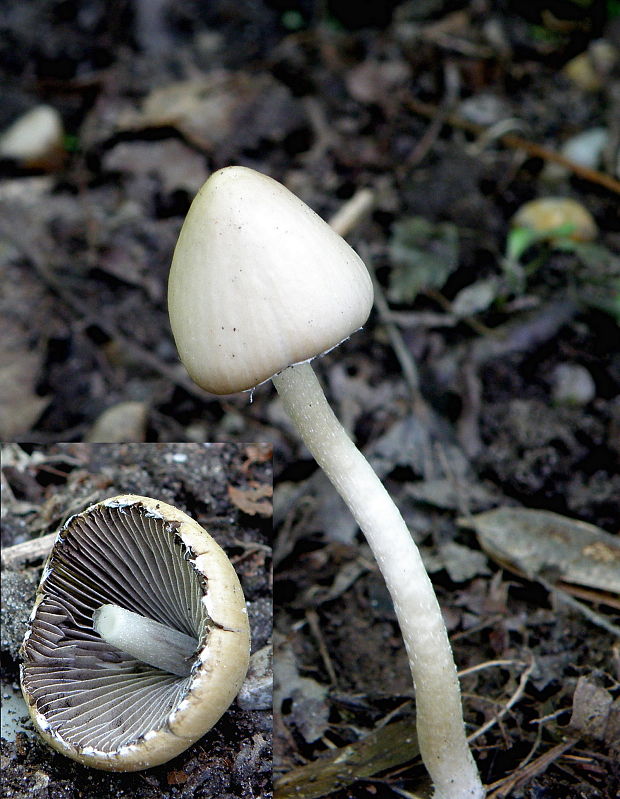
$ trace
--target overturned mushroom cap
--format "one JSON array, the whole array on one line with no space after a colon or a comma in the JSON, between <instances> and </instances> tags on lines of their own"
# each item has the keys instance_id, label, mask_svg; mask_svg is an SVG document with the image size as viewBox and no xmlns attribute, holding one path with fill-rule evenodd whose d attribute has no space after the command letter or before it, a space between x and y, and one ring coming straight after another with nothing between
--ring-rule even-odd
<instances>
[{"instance_id":1,"label":"overturned mushroom cap","mask_svg":"<svg viewBox=\"0 0 620 799\"><path fill-rule=\"evenodd\" d=\"M160 501L128 494L105 500L70 518L60 530L44 570L22 650L21 685L35 728L52 747L84 764L111 771L138 771L170 760L198 739L216 723L239 691L247 670L249 655L249 624L242 591L231 563L212 537L186 514ZM185 650L186 677L149 665L109 643L95 631L93 617L110 604L155 623L168 635L197 643Z\"/></svg>"},{"instance_id":2,"label":"overturned mushroom cap","mask_svg":"<svg viewBox=\"0 0 620 799\"><path fill-rule=\"evenodd\" d=\"M301 200L273 179L245 167L233 166L214 172L194 199L181 231L170 271L168 298L171 326L180 357L193 380L207 390L220 395L252 388L292 364L307 361L338 345L365 323L373 303L372 281L364 264L352 248Z\"/></svg>"}]
</instances>

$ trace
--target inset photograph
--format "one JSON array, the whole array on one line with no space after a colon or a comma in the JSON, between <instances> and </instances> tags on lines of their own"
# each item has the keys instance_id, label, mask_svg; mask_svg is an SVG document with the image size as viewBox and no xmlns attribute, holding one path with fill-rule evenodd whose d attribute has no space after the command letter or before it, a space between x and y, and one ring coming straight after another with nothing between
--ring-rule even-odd
<instances>
[{"instance_id":1,"label":"inset photograph","mask_svg":"<svg viewBox=\"0 0 620 799\"><path fill-rule=\"evenodd\" d=\"M53 794L61 784L67 796L258 796L271 791L272 735L272 580L271 576L272 448L268 443L194 444L57 444L48 446L7 444L2 449L3 514L2 535L2 638L3 668L2 747L5 787L16 797L29 795L42 780Z\"/></svg>"}]
</instances>

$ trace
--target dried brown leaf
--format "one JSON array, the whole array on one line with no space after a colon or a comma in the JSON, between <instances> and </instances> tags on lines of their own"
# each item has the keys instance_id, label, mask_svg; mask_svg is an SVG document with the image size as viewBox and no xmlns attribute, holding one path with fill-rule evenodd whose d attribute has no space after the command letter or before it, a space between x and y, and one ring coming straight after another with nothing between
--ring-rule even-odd
<instances>
[{"instance_id":1,"label":"dried brown leaf","mask_svg":"<svg viewBox=\"0 0 620 799\"><path fill-rule=\"evenodd\" d=\"M503 507L473 516L462 523L474 528L483 549L493 558L506 567L530 577L541 576L553 582L561 581L613 593L620 593L620 539L592 525L551 512L520 508Z\"/></svg>"},{"instance_id":2,"label":"dried brown leaf","mask_svg":"<svg viewBox=\"0 0 620 799\"><path fill-rule=\"evenodd\" d=\"M246 489L241 489L231 485L228 486L228 495L232 503L243 512L251 516L258 515L268 518L272 515L272 503L270 500L273 495L273 487L269 484L255 484Z\"/></svg>"}]
</instances>

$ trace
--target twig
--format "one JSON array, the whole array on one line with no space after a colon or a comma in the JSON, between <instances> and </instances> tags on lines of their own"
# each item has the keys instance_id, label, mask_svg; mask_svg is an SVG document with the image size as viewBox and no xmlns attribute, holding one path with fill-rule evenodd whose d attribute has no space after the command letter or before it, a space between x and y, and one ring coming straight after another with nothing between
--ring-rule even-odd
<instances>
[{"instance_id":1,"label":"twig","mask_svg":"<svg viewBox=\"0 0 620 799\"><path fill-rule=\"evenodd\" d=\"M470 743L485 733L499 722L512 706L514 706L522 697L528 680L535 666L535 661L533 657L529 664L521 676L517 687L515 691L508 701L504 706L501 711L471 735L467 738Z\"/></svg>"},{"instance_id":2,"label":"twig","mask_svg":"<svg viewBox=\"0 0 620 799\"><path fill-rule=\"evenodd\" d=\"M414 406L419 411L426 411L427 407L419 388L419 378L416 366L398 328L390 319L390 310L382 290L374 274L368 249L363 246L359 249L372 277L374 290L374 303L380 318L387 330L391 345L399 361L404 376L410 390ZM368 189L361 189L330 219L330 226L342 236L346 236L370 211L374 202L374 194Z\"/></svg>"},{"instance_id":3,"label":"twig","mask_svg":"<svg viewBox=\"0 0 620 799\"><path fill-rule=\"evenodd\" d=\"M545 589L561 602L563 602L581 613L594 624L609 632L620 639L620 628L609 621L601 615L573 597L565 590L557 586L551 584L537 574L533 579L543 585Z\"/></svg>"},{"instance_id":4,"label":"twig","mask_svg":"<svg viewBox=\"0 0 620 799\"><path fill-rule=\"evenodd\" d=\"M571 707L564 707L558 709L552 713L546 715L529 721L529 724L533 725L537 725L541 727L547 722L552 720L558 717L563 714L571 711Z\"/></svg>"},{"instance_id":5,"label":"twig","mask_svg":"<svg viewBox=\"0 0 620 799\"><path fill-rule=\"evenodd\" d=\"M371 189L365 188L361 188L330 218L329 224L340 236L345 237L370 213L375 201L375 196Z\"/></svg>"},{"instance_id":6,"label":"twig","mask_svg":"<svg viewBox=\"0 0 620 799\"><path fill-rule=\"evenodd\" d=\"M462 403L461 413L458 418L456 429L457 438L468 458L472 460L482 451L483 446L480 428L480 418L482 410L482 383L474 363L466 359L462 363L462 384L463 388L461 393Z\"/></svg>"},{"instance_id":7,"label":"twig","mask_svg":"<svg viewBox=\"0 0 620 799\"><path fill-rule=\"evenodd\" d=\"M493 329L488 327L479 321L475 316L467 315L458 318L465 323L475 332L481 336L493 337L498 333ZM430 288L425 288L424 294L438 303L448 313L453 314L452 302L444 296L442 292L436 289Z\"/></svg>"},{"instance_id":8,"label":"twig","mask_svg":"<svg viewBox=\"0 0 620 799\"><path fill-rule=\"evenodd\" d=\"M458 370L464 359L470 360L478 368L495 359L513 354L530 351L551 339L563 325L567 324L577 314L578 306L569 299L562 298L537 308L535 312L517 322L510 322L495 330L493 336L478 338L456 346L455 351L449 355L439 356L433 367L439 384L444 388L459 385L460 374Z\"/></svg>"},{"instance_id":9,"label":"twig","mask_svg":"<svg viewBox=\"0 0 620 799\"><path fill-rule=\"evenodd\" d=\"M474 673L494 667L505 666L522 666L527 664L523 661L510 659L499 659L484 662L458 671L459 678L470 675Z\"/></svg>"},{"instance_id":10,"label":"twig","mask_svg":"<svg viewBox=\"0 0 620 799\"><path fill-rule=\"evenodd\" d=\"M314 609L307 609L305 614L311 631L317 643L325 667L333 687L338 685L337 677L323 637L318 619L318 615Z\"/></svg>"},{"instance_id":11,"label":"twig","mask_svg":"<svg viewBox=\"0 0 620 799\"><path fill-rule=\"evenodd\" d=\"M612 176L584 166L569 159L557 152L512 133L507 133L498 137L498 141L508 148L526 151L531 156L560 164L578 176L588 181L602 186L615 193L620 194L620 182ZM486 131L485 127L469 121L455 115L451 114L445 117L445 123L455 128L467 131L479 137L485 135ZM435 106L410 97L405 97L404 102L413 112L426 117L434 119L441 113L441 109Z\"/></svg>"},{"instance_id":12,"label":"twig","mask_svg":"<svg viewBox=\"0 0 620 799\"><path fill-rule=\"evenodd\" d=\"M451 117L451 111L458 97L458 73L455 67L448 63L444 71L445 83L447 90L441 104L436 110L436 114L432 116L431 123L406 160L407 167L411 168L418 165L428 153L439 135L443 126Z\"/></svg>"},{"instance_id":13,"label":"twig","mask_svg":"<svg viewBox=\"0 0 620 799\"><path fill-rule=\"evenodd\" d=\"M14 568L28 561L40 560L49 554L57 534L58 533L54 532L49 534L7 547L3 548L1 554L1 562L2 568Z\"/></svg>"},{"instance_id":14,"label":"twig","mask_svg":"<svg viewBox=\"0 0 620 799\"><path fill-rule=\"evenodd\" d=\"M373 280L374 292L374 302L378 312L380 320L386 329L393 350L399 362L402 372L415 405L421 407L426 405L420 393L420 382L417 367L408 349L398 328L389 318L389 308L381 287L375 277L373 270L368 266Z\"/></svg>"},{"instance_id":15,"label":"twig","mask_svg":"<svg viewBox=\"0 0 620 799\"><path fill-rule=\"evenodd\" d=\"M256 552L261 551L271 555L272 553L272 547L258 542L245 542L234 537L230 542L234 545L244 549L244 556L247 554L253 554Z\"/></svg>"},{"instance_id":16,"label":"twig","mask_svg":"<svg viewBox=\"0 0 620 799\"><path fill-rule=\"evenodd\" d=\"M428 415L428 407L420 391L420 382L417 367L404 341L399 329L390 318L390 310L381 287L376 279L370 258L366 248L361 247L361 251L372 278L374 290L374 303L380 319L386 330L393 350L399 362L404 377L409 389L414 409L419 413Z\"/></svg>"},{"instance_id":17,"label":"twig","mask_svg":"<svg viewBox=\"0 0 620 799\"><path fill-rule=\"evenodd\" d=\"M487 795L487 799L498 799L509 794L515 788L522 786L528 782L537 774L543 771L552 763L564 754L565 752L576 744L578 739L570 739L557 745L525 767L518 769L507 778L493 785L494 790Z\"/></svg>"}]
</instances>

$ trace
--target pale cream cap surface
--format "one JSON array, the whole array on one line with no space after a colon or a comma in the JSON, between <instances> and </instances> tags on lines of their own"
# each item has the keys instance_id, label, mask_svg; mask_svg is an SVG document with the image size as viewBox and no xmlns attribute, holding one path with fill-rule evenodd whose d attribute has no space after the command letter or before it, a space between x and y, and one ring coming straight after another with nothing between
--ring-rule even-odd
<instances>
[{"instance_id":1,"label":"pale cream cap surface","mask_svg":"<svg viewBox=\"0 0 620 799\"><path fill-rule=\"evenodd\" d=\"M215 172L196 196L181 230L170 273L168 298L171 326L180 357L193 380L211 393L226 394L252 388L292 364L308 360L335 346L365 324L373 302L372 283L366 267L354 250L302 201L276 181L249 168L233 166Z\"/></svg>"}]
</instances>

